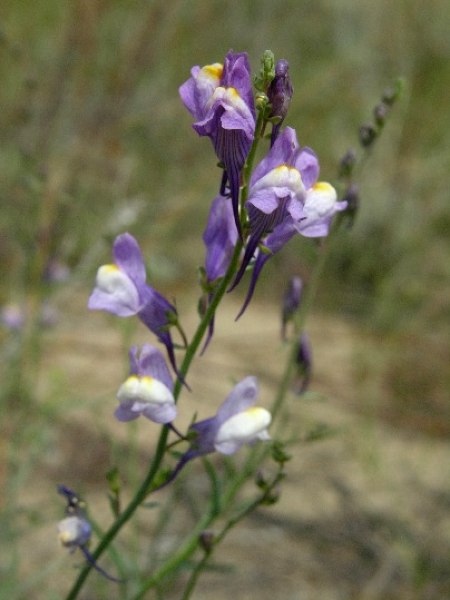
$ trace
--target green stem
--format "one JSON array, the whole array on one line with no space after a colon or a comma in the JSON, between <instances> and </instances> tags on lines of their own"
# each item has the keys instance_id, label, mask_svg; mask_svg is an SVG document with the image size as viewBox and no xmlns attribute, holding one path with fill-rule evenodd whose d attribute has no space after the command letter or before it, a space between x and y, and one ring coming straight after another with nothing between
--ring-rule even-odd
<instances>
[{"instance_id":1,"label":"green stem","mask_svg":"<svg viewBox=\"0 0 450 600\"><path fill-rule=\"evenodd\" d=\"M206 551L203 557L198 563L192 573L186 585L182 598L182 600L189 600L200 576L211 557L215 548L220 544L230 530L239 522L251 513L268 499L272 491L284 476L281 466L279 471L275 476L273 480L259 496L233 517L229 519L218 535L214 538L212 546Z\"/></svg>"},{"instance_id":2,"label":"green stem","mask_svg":"<svg viewBox=\"0 0 450 600\"><path fill-rule=\"evenodd\" d=\"M99 558L125 524L144 500L148 494L152 482L161 465L166 449L169 428L165 425L161 431L154 458L147 474L132 500L107 532L92 555L95 561ZM185 354L180 370L181 378L185 379L191 363L200 345L204 335L215 312L217 307L226 291L236 270L242 246L242 242L238 240L228 269L204 315ZM78 595L92 567L90 564L86 564L79 575L68 595L66 600L74 600ZM174 387L174 399L178 399L182 389L182 381L178 378Z\"/></svg>"}]
</instances>

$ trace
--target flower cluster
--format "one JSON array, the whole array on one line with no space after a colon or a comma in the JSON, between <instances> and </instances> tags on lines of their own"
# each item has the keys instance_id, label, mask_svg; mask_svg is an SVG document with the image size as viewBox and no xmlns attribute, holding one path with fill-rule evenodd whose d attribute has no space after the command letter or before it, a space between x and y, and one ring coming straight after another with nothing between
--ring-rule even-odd
<instances>
[{"instance_id":1,"label":"flower cluster","mask_svg":"<svg viewBox=\"0 0 450 600\"><path fill-rule=\"evenodd\" d=\"M231 288L237 286L250 263L254 263L249 289L239 316L244 312L252 297L260 273L267 260L281 249L296 233L306 237L322 237L327 235L334 215L346 208L346 202L338 202L335 189L327 182L319 181L319 162L314 152L309 148L300 146L294 129L287 127L280 134L280 128L286 116L293 94L288 62L282 58L275 66L273 79L266 85L266 98L270 108L267 114L267 122L272 122L271 147L267 155L255 168L248 184L244 181L246 193L239 197L239 183L242 179L243 169L251 147L259 142L260 132L255 129L255 102L249 92L251 81L247 55L229 51L223 66L218 63L201 68L197 66L192 69L190 78L180 88L181 99L197 121L192 125L198 134L212 138L218 156L225 168L225 180L229 178L234 222L230 219L231 208L222 182L220 195L214 199L204 235L206 250L206 270L209 282L223 276L229 265L238 237L243 238L244 250L242 261Z\"/></svg>"}]
</instances>

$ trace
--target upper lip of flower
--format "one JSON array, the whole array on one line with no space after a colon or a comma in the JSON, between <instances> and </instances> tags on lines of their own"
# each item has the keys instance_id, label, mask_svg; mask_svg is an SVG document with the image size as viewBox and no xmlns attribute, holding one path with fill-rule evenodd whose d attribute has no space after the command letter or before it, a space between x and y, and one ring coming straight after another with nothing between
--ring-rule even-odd
<instances>
[{"instance_id":1,"label":"upper lip of flower","mask_svg":"<svg viewBox=\"0 0 450 600\"><path fill-rule=\"evenodd\" d=\"M287 196L284 190L288 190L296 195L301 195L305 190L301 175L301 174L297 168L283 163L269 171L260 178L254 182L250 189L249 200L251 199L252 194L264 188L274 188L275 194L277 188L282 188L281 197Z\"/></svg>"}]
</instances>

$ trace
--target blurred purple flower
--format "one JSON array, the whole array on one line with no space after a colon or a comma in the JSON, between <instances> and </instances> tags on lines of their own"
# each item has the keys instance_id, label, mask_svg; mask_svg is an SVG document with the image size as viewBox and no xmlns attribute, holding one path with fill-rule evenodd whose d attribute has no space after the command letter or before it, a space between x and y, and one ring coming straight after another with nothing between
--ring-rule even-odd
<instances>
[{"instance_id":1,"label":"blurred purple flower","mask_svg":"<svg viewBox=\"0 0 450 600\"><path fill-rule=\"evenodd\" d=\"M171 422L176 416L176 407L173 395L173 383L170 373L163 356L158 349L148 344L144 344L139 354L137 347L132 347L129 352L130 366L130 372L129 376L119 389L117 395L120 405L115 412L117 419L124 422L133 420L141 415L157 423L163 424Z\"/></svg>"},{"instance_id":2,"label":"blurred purple flower","mask_svg":"<svg viewBox=\"0 0 450 600\"><path fill-rule=\"evenodd\" d=\"M12 331L20 331L24 324L26 319L24 310L16 303L8 303L1 307L0 317L0 321L4 327Z\"/></svg>"},{"instance_id":3,"label":"blurred purple flower","mask_svg":"<svg viewBox=\"0 0 450 600\"><path fill-rule=\"evenodd\" d=\"M292 319L300 304L301 296L303 285L301 278L297 276L293 276L290 280L283 298L282 309L282 327L281 336L283 340L286 338L286 327L288 322Z\"/></svg>"},{"instance_id":4,"label":"blurred purple flower","mask_svg":"<svg viewBox=\"0 0 450 600\"><path fill-rule=\"evenodd\" d=\"M69 548L71 552L74 552L76 548L86 545L89 541L92 533L92 528L89 522L83 517L76 515L72 515L65 518L58 523L58 538L62 545Z\"/></svg>"},{"instance_id":5,"label":"blurred purple flower","mask_svg":"<svg viewBox=\"0 0 450 600\"><path fill-rule=\"evenodd\" d=\"M146 284L146 274L144 261L138 244L134 237L126 233L117 237L113 246L113 256L116 263L101 266L98 270L95 287L88 301L88 308L92 310L103 310L121 317L126 317L136 315L158 338L166 347L170 361L174 369L178 373L175 359L174 348L169 327L177 322L177 313L175 307L171 304L158 292Z\"/></svg>"},{"instance_id":6,"label":"blurred purple flower","mask_svg":"<svg viewBox=\"0 0 450 600\"><path fill-rule=\"evenodd\" d=\"M311 380L312 370L312 352L309 338L306 333L302 333L299 340L296 358L297 376L297 383L296 385L298 394L303 394L307 389Z\"/></svg>"},{"instance_id":7,"label":"blurred purple flower","mask_svg":"<svg viewBox=\"0 0 450 600\"><path fill-rule=\"evenodd\" d=\"M257 254L248 293L238 317L242 315L251 299L260 273L267 260L278 251L297 233L307 237L319 237L327 235L334 214L346 207L346 202L336 202L336 192L330 184L317 181L319 173L319 164L315 153L309 148L301 148L298 143L295 131L287 126L278 137L268 154L254 170L250 183L249 199L246 204L250 222L250 232L241 266L237 274L231 289L238 284L251 260ZM263 247L257 248L262 243Z\"/></svg>"},{"instance_id":8,"label":"blurred purple flower","mask_svg":"<svg viewBox=\"0 0 450 600\"><path fill-rule=\"evenodd\" d=\"M225 173L221 191L223 195L227 177L230 184L234 218L238 230L240 233L239 201L240 174L253 141L255 129L255 109L248 57L246 53L235 53L231 51L226 55L224 65L217 63L202 67L196 66L191 69L191 78L178 88L181 99L196 121L192 126L199 135L208 137L212 140L217 156L224 166Z\"/></svg>"}]
</instances>

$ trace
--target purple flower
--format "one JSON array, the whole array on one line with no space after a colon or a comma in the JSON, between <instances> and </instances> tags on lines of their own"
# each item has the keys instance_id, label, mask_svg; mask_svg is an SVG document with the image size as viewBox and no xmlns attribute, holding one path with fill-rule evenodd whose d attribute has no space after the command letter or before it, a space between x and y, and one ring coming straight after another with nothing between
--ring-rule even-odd
<instances>
[{"instance_id":1,"label":"purple flower","mask_svg":"<svg viewBox=\"0 0 450 600\"><path fill-rule=\"evenodd\" d=\"M243 313L251 298L259 275L266 261L277 252L297 233L309 237L327 236L333 216L336 212L345 208L346 202L336 202L336 192L330 184L317 181L319 173L319 164L315 153L309 148L301 148L298 143L295 132L292 128L287 127L279 136L267 155L255 169L250 184L249 197L246 205L250 222L250 234L246 247L242 263L231 289L238 284L251 260L257 254L248 293L243 307L238 316ZM263 247L257 248L262 243Z\"/></svg>"},{"instance_id":2,"label":"purple flower","mask_svg":"<svg viewBox=\"0 0 450 600\"><path fill-rule=\"evenodd\" d=\"M113 255L115 263L101 266L98 270L96 278L96 284L88 302L88 308L92 310L103 310L121 317L137 316L158 338L166 347L170 361L176 373L177 371L173 344L169 329L170 325L177 323L177 315L175 307L171 304L158 292L146 284L146 274L144 261L138 244L134 237L127 233L117 237L113 246Z\"/></svg>"},{"instance_id":3,"label":"purple flower","mask_svg":"<svg viewBox=\"0 0 450 600\"><path fill-rule=\"evenodd\" d=\"M163 356L158 349L148 344L144 344L139 354L137 347L132 347L129 352L130 366L130 372L129 376L119 389L117 395L120 405L115 412L117 419L124 422L133 420L141 415L157 423L163 424L171 422L176 416L176 407L173 395L173 384L170 373Z\"/></svg>"},{"instance_id":4,"label":"purple flower","mask_svg":"<svg viewBox=\"0 0 450 600\"><path fill-rule=\"evenodd\" d=\"M229 179L235 223L240 232L239 203L240 174L252 144L255 130L255 110L249 62L246 53L235 53L231 51L226 55L224 65L217 63L203 67L196 66L191 69L191 77L179 89L181 99L196 121L192 126L199 135L210 137L218 157L225 167L225 175L220 193L224 193L226 179Z\"/></svg>"},{"instance_id":5,"label":"purple flower","mask_svg":"<svg viewBox=\"0 0 450 600\"><path fill-rule=\"evenodd\" d=\"M258 392L257 378L249 376L236 385L229 395L219 408L214 417L195 423L191 427L191 431L195 433L192 448L189 452L196 456L217 451L226 455L233 454L245 444L258 440L266 440L270 439L267 429L271 421L271 415L266 409L254 406Z\"/></svg>"},{"instance_id":6,"label":"purple flower","mask_svg":"<svg viewBox=\"0 0 450 600\"><path fill-rule=\"evenodd\" d=\"M211 206L207 224L203 236L203 240L206 246L205 269L206 278L205 285L205 289L207 289L207 302L212 301L214 282L225 275L231 260L238 237L234 220L231 200L219 194L214 200ZM214 330L214 316L210 321L207 337L201 353L205 351L212 337Z\"/></svg>"},{"instance_id":7,"label":"purple flower","mask_svg":"<svg viewBox=\"0 0 450 600\"><path fill-rule=\"evenodd\" d=\"M223 196L219 195L214 200L211 206L207 224L203 236L203 240L206 247L205 269L208 283L213 282L219 278L224 276L228 268L238 237L236 229L234 225L232 205L229 199Z\"/></svg>"},{"instance_id":8,"label":"purple flower","mask_svg":"<svg viewBox=\"0 0 450 600\"><path fill-rule=\"evenodd\" d=\"M278 117L280 120L273 124L271 136L271 147L273 145L278 136L280 128L287 114L293 93L293 89L289 74L289 65L286 60L282 59L277 62L275 69L275 76L270 85L267 92L271 107L270 117Z\"/></svg>"},{"instance_id":9,"label":"purple flower","mask_svg":"<svg viewBox=\"0 0 450 600\"><path fill-rule=\"evenodd\" d=\"M226 455L230 455L236 452L245 444L250 444L258 440L266 440L270 439L267 429L271 421L271 413L264 408L254 406L258 392L258 386L256 377L249 376L237 384L219 408L215 416L193 424L189 430L188 436L191 440L191 447L180 459L176 467L161 487L163 487L172 481L188 461L194 458L217 451Z\"/></svg>"},{"instance_id":10,"label":"purple flower","mask_svg":"<svg viewBox=\"0 0 450 600\"><path fill-rule=\"evenodd\" d=\"M0 323L8 329L12 331L20 331L23 327L25 323L26 318L24 310L17 304L13 303L9 303L1 307L0 312Z\"/></svg>"}]
</instances>

